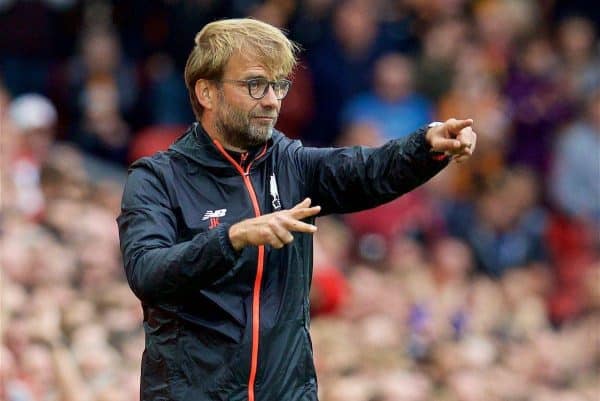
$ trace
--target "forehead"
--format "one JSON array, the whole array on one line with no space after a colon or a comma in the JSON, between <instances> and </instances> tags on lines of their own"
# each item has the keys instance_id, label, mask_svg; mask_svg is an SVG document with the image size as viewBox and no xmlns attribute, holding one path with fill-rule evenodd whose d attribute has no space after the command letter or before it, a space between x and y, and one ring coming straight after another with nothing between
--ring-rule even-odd
<instances>
[{"instance_id":1,"label":"forehead","mask_svg":"<svg viewBox=\"0 0 600 401\"><path fill-rule=\"evenodd\" d=\"M242 55L236 52L229 59L224 68L224 77L231 79L242 79L252 77L266 77L270 79L274 78L273 74L264 64L259 61L257 57L250 55Z\"/></svg>"}]
</instances>

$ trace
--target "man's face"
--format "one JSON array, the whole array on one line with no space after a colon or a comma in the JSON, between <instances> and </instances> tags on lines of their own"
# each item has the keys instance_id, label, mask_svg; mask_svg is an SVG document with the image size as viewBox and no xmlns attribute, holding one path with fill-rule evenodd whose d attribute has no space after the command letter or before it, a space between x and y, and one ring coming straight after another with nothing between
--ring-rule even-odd
<instances>
[{"instance_id":1,"label":"man's face","mask_svg":"<svg viewBox=\"0 0 600 401\"><path fill-rule=\"evenodd\" d=\"M227 63L222 79L229 82L221 82L219 85L215 124L217 130L228 144L241 149L246 149L263 144L272 137L272 132L277 120L282 101L277 99L271 86L262 99L254 99L249 95L247 85L243 83L233 83L228 80L245 80L255 78L265 78L271 80L282 77L273 77L259 62L247 60L235 53Z\"/></svg>"}]
</instances>

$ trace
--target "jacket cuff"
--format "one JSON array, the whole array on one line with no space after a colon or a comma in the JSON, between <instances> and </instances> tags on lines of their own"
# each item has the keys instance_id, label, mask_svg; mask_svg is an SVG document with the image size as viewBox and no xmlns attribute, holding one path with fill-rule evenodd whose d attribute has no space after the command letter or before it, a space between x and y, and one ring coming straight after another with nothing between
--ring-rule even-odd
<instances>
[{"instance_id":1,"label":"jacket cuff","mask_svg":"<svg viewBox=\"0 0 600 401\"><path fill-rule=\"evenodd\" d=\"M217 236L222 252L225 257L231 264L235 263L239 255L233 247L231 241L229 237L229 229L232 225L228 223L222 223L214 229L217 230Z\"/></svg>"}]
</instances>

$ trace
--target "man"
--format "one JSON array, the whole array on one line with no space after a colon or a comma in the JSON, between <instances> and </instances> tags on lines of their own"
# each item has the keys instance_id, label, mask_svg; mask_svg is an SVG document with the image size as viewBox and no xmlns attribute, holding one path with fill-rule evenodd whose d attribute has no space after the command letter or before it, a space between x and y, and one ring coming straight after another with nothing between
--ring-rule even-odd
<instances>
[{"instance_id":1,"label":"man","mask_svg":"<svg viewBox=\"0 0 600 401\"><path fill-rule=\"evenodd\" d=\"M286 80L295 65L297 48L278 29L250 18L212 22L198 33L184 73L197 122L166 151L133 163L123 196L122 212L118 219L124 263L129 284L143 304L146 345L142 361L141 400L247 400L252 401L317 400L317 388L309 329L309 296L312 268L312 233L316 232L315 216L361 210L389 201L425 182L447 164L449 156L461 161L471 156L476 140L471 120L451 120L421 129L401 141L392 141L379 148L350 148L328 149L306 148L273 129L290 82Z\"/></svg>"}]
</instances>

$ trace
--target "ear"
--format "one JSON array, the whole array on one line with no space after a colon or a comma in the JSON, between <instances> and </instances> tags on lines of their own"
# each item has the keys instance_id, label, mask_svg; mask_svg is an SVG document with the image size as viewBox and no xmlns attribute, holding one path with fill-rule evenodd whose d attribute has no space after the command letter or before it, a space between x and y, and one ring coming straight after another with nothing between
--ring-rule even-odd
<instances>
[{"instance_id":1,"label":"ear","mask_svg":"<svg viewBox=\"0 0 600 401\"><path fill-rule=\"evenodd\" d=\"M210 84L210 81L203 79L199 79L196 83L194 89L196 97L198 101L203 108L208 110L212 110L214 106L214 95L213 88Z\"/></svg>"}]
</instances>

